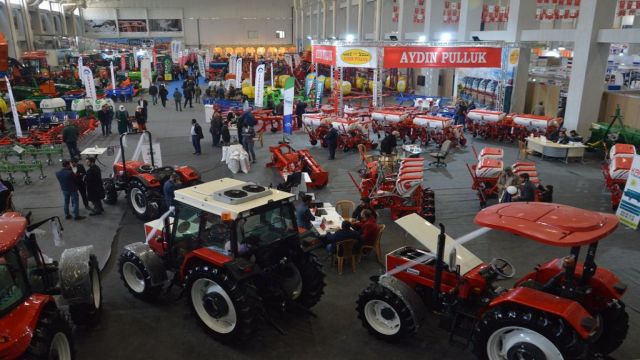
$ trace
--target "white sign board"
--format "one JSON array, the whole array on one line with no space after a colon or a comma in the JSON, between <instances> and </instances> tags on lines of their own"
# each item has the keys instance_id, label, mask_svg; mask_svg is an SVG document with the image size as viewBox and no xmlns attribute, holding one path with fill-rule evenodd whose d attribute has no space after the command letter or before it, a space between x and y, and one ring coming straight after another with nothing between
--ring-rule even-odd
<instances>
[{"instance_id":1,"label":"white sign board","mask_svg":"<svg viewBox=\"0 0 640 360\"><path fill-rule=\"evenodd\" d=\"M152 152L153 150L154 165L157 167L162 167L162 161L160 143L153 143L152 148L152 150L147 146L145 146L142 150L142 156L143 162L148 163L146 164L151 164L151 150Z\"/></svg>"},{"instance_id":2,"label":"white sign board","mask_svg":"<svg viewBox=\"0 0 640 360\"><path fill-rule=\"evenodd\" d=\"M616 213L621 223L633 229L637 229L640 222L640 155L635 155L623 194L622 198Z\"/></svg>"},{"instance_id":3,"label":"white sign board","mask_svg":"<svg viewBox=\"0 0 640 360\"><path fill-rule=\"evenodd\" d=\"M207 123L211 123L211 120L214 113L214 109L213 105L209 104L205 105L204 106L205 118L205 122Z\"/></svg>"},{"instance_id":4,"label":"white sign board","mask_svg":"<svg viewBox=\"0 0 640 360\"><path fill-rule=\"evenodd\" d=\"M338 67L349 68L377 68L377 49L374 47L336 47L336 64Z\"/></svg>"}]
</instances>

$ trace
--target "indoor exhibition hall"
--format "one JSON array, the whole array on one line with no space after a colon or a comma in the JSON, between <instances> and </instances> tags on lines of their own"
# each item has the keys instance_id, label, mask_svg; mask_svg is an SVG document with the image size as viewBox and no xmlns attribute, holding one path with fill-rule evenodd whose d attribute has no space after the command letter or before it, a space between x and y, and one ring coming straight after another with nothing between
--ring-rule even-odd
<instances>
[{"instance_id":1,"label":"indoor exhibition hall","mask_svg":"<svg viewBox=\"0 0 640 360\"><path fill-rule=\"evenodd\" d=\"M367 359L500 360L640 360L640 24L640 0L233 0L0 0L0 360Z\"/></svg>"}]
</instances>

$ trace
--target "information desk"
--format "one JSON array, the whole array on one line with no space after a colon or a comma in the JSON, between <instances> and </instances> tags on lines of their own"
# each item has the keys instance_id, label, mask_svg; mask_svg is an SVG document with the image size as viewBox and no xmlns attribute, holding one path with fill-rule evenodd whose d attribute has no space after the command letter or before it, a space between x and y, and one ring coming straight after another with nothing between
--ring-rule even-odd
<instances>
[{"instance_id":1,"label":"information desk","mask_svg":"<svg viewBox=\"0 0 640 360\"><path fill-rule=\"evenodd\" d=\"M586 147L583 143L560 144L538 137L529 137L526 139L527 143L527 151L530 151L541 154L542 160L546 157L562 159L565 163L568 163L569 158L580 158L581 162L583 160Z\"/></svg>"}]
</instances>

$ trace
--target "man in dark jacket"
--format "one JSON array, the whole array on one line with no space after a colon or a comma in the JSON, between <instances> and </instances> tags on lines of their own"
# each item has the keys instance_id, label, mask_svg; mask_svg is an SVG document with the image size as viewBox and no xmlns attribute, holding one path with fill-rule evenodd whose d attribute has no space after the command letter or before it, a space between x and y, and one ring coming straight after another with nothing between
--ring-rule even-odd
<instances>
[{"instance_id":1,"label":"man in dark jacket","mask_svg":"<svg viewBox=\"0 0 640 360\"><path fill-rule=\"evenodd\" d=\"M0 177L0 214L4 213L4 212L12 209L12 203L10 199L11 195L14 190L13 184L11 182L4 180Z\"/></svg>"},{"instance_id":2,"label":"man in dark jacket","mask_svg":"<svg viewBox=\"0 0 640 360\"><path fill-rule=\"evenodd\" d=\"M201 153L200 140L204 137L202 131L201 126L197 123L196 119L192 119L192 123L191 132L190 131L193 146L195 150L193 154L196 155L200 155Z\"/></svg>"},{"instance_id":3,"label":"man in dark jacket","mask_svg":"<svg viewBox=\"0 0 640 360\"><path fill-rule=\"evenodd\" d=\"M300 99L296 105L297 129L301 129L302 127L302 122L303 114L304 114L306 110L307 104L301 100Z\"/></svg>"},{"instance_id":4,"label":"man in dark jacket","mask_svg":"<svg viewBox=\"0 0 640 360\"><path fill-rule=\"evenodd\" d=\"M223 123L222 117L220 113L217 110L213 115L210 127L210 132L212 136L212 146L215 147L219 147L220 145L220 139Z\"/></svg>"},{"instance_id":5,"label":"man in dark jacket","mask_svg":"<svg viewBox=\"0 0 640 360\"><path fill-rule=\"evenodd\" d=\"M79 215L79 203L78 188L75 176L71 168L70 162L67 160L62 160L62 169L55 173L64 197L64 211L66 219L71 219L72 217L69 211L69 203L71 203L73 218L74 220L81 220L86 217Z\"/></svg>"},{"instance_id":6,"label":"man in dark jacket","mask_svg":"<svg viewBox=\"0 0 640 360\"><path fill-rule=\"evenodd\" d=\"M157 104L158 92L158 88L156 84L154 82L149 88L149 94L152 98L152 104L155 105Z\"/></svg>"},{"instance_id":7,"label":"man in dark jacket","mask_svg":"<svg viewBox=\"0 0 640 360\"><path fill-rule=\"evenodd\" d=\"M335 253L336 249L336 244L342 241L350 239L356 240L357 242L361 242L361 235L356 231L352 229L352 224L348 221L343 221L341 225L341 229L332 234L327 234L326 239L327 239L326 248L329 253Z\"/></svg>"},{"instance_id":8,"label":"man in dark jacket","mask_svg":"<svg viewBox=\"0 0 640 360\"><path fill-rule=\"evenodd\" d=\"M104 211L102 201L105 195L100 168L96 164L96 159L93 157L88 157L86 161L87 167L88 167L85 178L85 184L88 200L92 203L94 208L92 212L89 213L90 216L101 215Z\"/></svg>"},{"instance_id":9,"label":"man in dark jacket","mask_svg":"<svg viewBox=\"0 0 640 360\"><path fill-rule=\"evenodd\" d=\"M80 152L77 146L77 142L79 137L79 131L76 125L72 124L68 120L64 122L64 127L62 132L63 142L67 145L70 157L76 157L80 158L81 156Z\"/></svg>"},{"instance_id":10,"label":"man in dark jacket","mask_svg":"<svg viewBox=\"0 0 640 360\"><path fill-rule=\"evenodd\" d=\"M143 114L145 118L145 123L147 122L148 118L148 102L144 97L144 95L142 95L139 100L138 102L138 106L142 107L143 110Z\"/></svg>"},{"instance_id":11,"label":"man in dark jacket","mask_svg":"<svg viewBox=\"0 0 640 360\"><path fill-rule=\"evenodd\" d=\"M165 204L168 209L172 204L175 195L174 194L175 190L180 187L180 178L177 173L173 173L168 180L164 183L163 188L163 192Z\"/></svg>"},{"instance_id":12,"label":"man in dark jacket","mask_svg":"<svg viewBox=\"0 0 640 360\"><path fill-rule=\"evenodd\" d=\"M281 99L275 107L274 111L274 115L283 115L284 111L284 105L282 100Z\"/></svg>"},{"instance_id":13,"label":"man in dark jacket","mask_svg":"<svg viewBox=\"0 0 640 360\"><path fill-rule=\"evenodd\" d=\"M78 188L78 191L82 200L85 209L90 210L89 204L87 198L87 193L85 185L85 179L86 171L84 167L77 158L72 158L70 162L71 162L71 169L75 176Z\"/></svg>"},{"instance_id":14,"label":"man in dark jacket","mask_svg":"<svg viewBox=\"0 0 640 360\"><path fill-rule=\"evenodd\" d=\"M168 91L163 83L160 87L159 91L159 95L163 107L166 107L166 103L168 96Z\"/></svg>"},{"instance_id":15,"label":"man in dark jacket","mask_svg":"<svg viewBox=\"0 0 640 360\"><path fill-rule=\"evenodd\" d=\"M192 80L188 80L183 83L184 104L182 108L186 108L188 102L191 108L193 108L192 104L192 100L194 93L194 87L193 82Z\"/></svg>"},{"instance_id":16,"label":"man in dark jacket","mask_svg":"<svg viewBox=\"0 0 640 360\"><path fill-rule=\"evenodd\" d=\"M358 221L362 220L361 216L362 212L366 209L369 210L374 217L377 218L377 214L375 210L371 205L371 199L367 197L362 197L361 200L360 204L356 207L352 214L352 218Z\"/></svg>"},{"instance_id":17,"label":"man in dark jacket","mask_svg":"<svg viewBox=\"0 0 640 360\"><path fill-rule=\"evenodd\" d=\"M534 185L531 181L528 173L524 173L520 175L521 179L520 191L520 195L513 197L512 201L530 202L535 201L535 195L536 189Z\"/></svg>"},{"instance_id":18,"label":"man in dark jacket","mask_svg":"<svg viewBox=\"0 0 640 360\"><path fill-rule=\"evenodd\" d=\"M104 104L101 108L102 109L97 112L97 117L101 125L102 135L106 136L110 134L110 128L109 130L111 120L109 112L108 105Z\"/></svg>"},{"instance_id":19,"label":"man in dark jacket","mask_svg":"<svg viewBox=\"0 0 640 360\"><path fill-rule=\"evenodd\" d=\"M328 146L329 152L329 160L334 160L338 141L338 135L339 137L337 130L333 127L332 126L330 130L325 136L325 140Z\"/></svg>"},{"instance_id":20,"label":"man in dark jacket","mask_svg":"<svg viewBox=\"0 0 640 360\"><path fill-rule=\"evenodd\" d=\"M387 134L381 143L380 150L383 155L389 155L393 153L397 145L397 141L396 136L398 134L397 131L393 131L391 134Z\"/></svg>"}]
</instances>

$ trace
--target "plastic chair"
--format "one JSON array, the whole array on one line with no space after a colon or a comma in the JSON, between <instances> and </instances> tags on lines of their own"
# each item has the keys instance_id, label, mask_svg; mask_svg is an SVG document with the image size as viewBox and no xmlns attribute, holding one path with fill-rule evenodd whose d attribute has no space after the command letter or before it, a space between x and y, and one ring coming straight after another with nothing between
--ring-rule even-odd
<instances>
[{"instance_id":1,"label":"plastic chair","mask_svg":"<svg viewBox=\"0 0 640 360\"><path fill-rule=\"evenodd\" d=\"M351 262L353 272L357 271L356 270L357 260L361 254L359 249L354 249L357 241L353 239L347 239L336 243L336 255L338 274L342 276L344 263L346 259Z\"/></svg>"},{"instance_id":2,"label":"plastic chair","mask_svg":"<svg viewBox=\"0 0 640 360\"><path fill-rule=\"evenodd\" d=\"M353 212L355 208L355 204L353 201L347 200L340 200L336 202L335 207L337 213L345 220L346 220L350 219Z\"/></svg>"},{"instance_id":3,"label":"plastic chair","mask_svg":"<svg viewBox=\"0 0 640 360\"><path fill-rule=\"evenodd\" d=\"M361 249L361 254L363 249L368 249L372 250L376 253L377 259L377 260L380 264L384 264L382 256L381 242L381 238L384 231L387 225L381 224L379 225L378 226L378 232L375 240L373 244L371 245L363 245Z\"/></svg>"},{"instance_id":4,"label":"plastic chair","mask_svg":"<svg viewBox=\"0 0 640 360\"><path fill-rule=\"evenodd\" d=\"M451 144L451 140L447 140L445 141L444 141L441 147L440 151L431 153L429 154L431 157L436 159L436 161L434 162L429 163L430 166L441 167L445 167L448 165L440 160L442 160L446 159L447 155L448 155Z\"/></svg>"}]
</instances>

